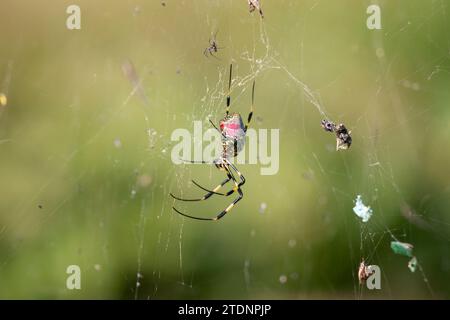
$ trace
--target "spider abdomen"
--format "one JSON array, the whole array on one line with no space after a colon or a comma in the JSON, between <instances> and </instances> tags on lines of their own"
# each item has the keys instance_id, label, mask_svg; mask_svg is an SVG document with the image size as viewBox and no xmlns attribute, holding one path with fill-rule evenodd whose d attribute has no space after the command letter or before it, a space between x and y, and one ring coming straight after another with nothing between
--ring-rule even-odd
<instances>
[{"instance_id":1,"label":"spider abdomen","mask_svg":"<svg viewBox=\"0 0 450 320\"><path fill-rule=\"evenodd\" d=\"M236 156L243 148L245 144L245 139L246 133L244 129L245 128L240 114L236 113L231 115L226 116L220 123L220 127L222 134L223 158L231 158Z\"/></svg>"},{"instance_id":2,"label":"spider abdomen","mask_svg":"<svg viewBox=\"0 0 450 320\"><path fill-rule=\"evenodd\" d=\"M238 155L243 149L245 145L245 135L237 139L227 139L223 138L222 142L223 152L222 157L225 158L232 158Z\"/></svg>"}]
</instances>

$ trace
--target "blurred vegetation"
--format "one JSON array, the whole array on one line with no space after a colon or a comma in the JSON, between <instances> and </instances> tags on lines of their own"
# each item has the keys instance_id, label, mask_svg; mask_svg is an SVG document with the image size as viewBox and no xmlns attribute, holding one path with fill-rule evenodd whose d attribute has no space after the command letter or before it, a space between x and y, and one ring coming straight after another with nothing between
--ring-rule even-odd
<instances>
[{"instance_id":1,"label":"blurred vegetation","mask_svg":"<svg viewBox=\"0 0 450 320\"><path fill-rule=\"evenodd\" d=\"M193 1L76 1L81 8L81 30L66 30L66 8L72 1L0 1L0 89L9 101L0 110L0 298L80 299L273 298L450 298L449 138L450 66L450 4L446 1L378 1L382 11L382 30L368 30L366 25L368 1L262 1L265 19L249 13L246 1L197 0ZM255 128L280 128L280 169L277 175L261 176L259 164L238 166L247 179L244 199L218 224L183 219L172 212L169 191L188 197L200 194L189 182L192 178L211 188L223 179L223 174L205 166L175 166L170 159L170 135L175 128L192 129L192 121L210 117L216 121L223 116L226 69L232 60L236 77L251 74L251 63L243 58L246 51L260 59L267 53L260 36L263 29L270 41L269 54L314 91L330 118L352 129L353 144L349 151L334 151L334 137L319 127L322 116L299 85L281 69L265 69L257 75ZM382 290L371 291L359 287L356 272L362 257L382 268ZM408 271L406 259L390 251L391 234L400 240L412 243L424 273ZM184 211L197 215L212 216L227 206L231 199L213 199L200 203L175 204ZM132 61L150 104L146 105L139 95L130 96L132 86L121 70L126 60ZM352 211L353 201L359 193L375 212L368 224L363 226ZM82 290L66 290L66 267L75 263L82 269ZM235 89L232 108L246 115L250 99L244 87ZM217 60L202 54L215 31L220 49ZM209 90L218 84L221 99L216 101ZM411 211L425 224L417 223L406 213ZM206 109L203 98L215 100ZM259 213L261 203L267 203L267 211Z\"/></svg>"}]
</instances>

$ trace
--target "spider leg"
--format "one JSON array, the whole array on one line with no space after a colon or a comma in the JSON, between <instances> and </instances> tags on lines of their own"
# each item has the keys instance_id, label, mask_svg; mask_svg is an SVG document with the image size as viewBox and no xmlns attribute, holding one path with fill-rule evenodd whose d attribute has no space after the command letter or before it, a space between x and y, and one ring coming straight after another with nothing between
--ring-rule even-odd
<instances>
[{"instance_id":1,"label":"spider leg","mask_svg":"<svg viewBox=\"0 0 450 320\"><path fill-rule=\"evenodd\" d=\"M202 201L207 199L214 194L224 196L229 196L239 190L241 186L245 184L246 180L240 171L230 161L226 159L226 167L225 167L228 177L222 183L217 186L212 190L207 189L203 187L193 180L192 181L194 184L203 190L209 192L201 198L190 199L186 199L180 198L171 193L169 194L176 200L192 202L193 201ZM234 188L225 193L221 193L217 192L223 186L231 180L235 181L236 186ZM184 160L182 161L193 163L214 164L209 162L203 161L196 161ZM238 184L235 176L230 169L231 168L235 171L240 181Z\"/></svg>"},{"instance_id":2,"label":"spider leg","mask_svg":"<svg viewBox=\"0 0 450 320\"><path fill-rule=\"evenodd\" d=\"M227 160L227 164L235 171L241 181L238 185L239 188L243 185L245 184L246 180L244 176L242 174L232 163ZM236 179L233 180L236 181ZM231 174L231 171L230 172Z\"/></svg>"},{"instance_id":3,"label":"spider leg","mask_svg":"<svg viewBox=\"0 0 450 320\"><path fill-rule=\"evenodd\" d=\"M236 180L234 180L235 186L236 187L232 189L236 191L239 193L238 199L237 197L226 209L225 209L216 216L217 217L212 219L215 221L216 221L220 219L228 213L243 197L243 193L241 189L240 189Z\"/></svg>"},{"instance_id":4,"label":"spider leg","mask_svg":"<svg viewBox=\"0 0 450 320\"><path fill-rule=\"evenodd\" d=\"M243 197L243 193L241 189L237 189L238 193L239 193L239 197L234 200L230 205L216 216L217 217L211 218L204 218L188 215L179 211L179 210L174 207L173 208L174 211L183 216L186 217L193 219L205 221L216 221L220 219L228 213Z\"/></svg>"},{"instance_id":5,"label":"spider leg","mask_svg":"<svg viewBox=\"0 0 450 320\"><path fill-rule=\"evenodd\" d=\"M236 167L227 160L227 165L229 166L235 171L238 176L240 180L240 181L234 188L223 194L220 194L227 197L239 190L240 188L241 190L241 186L245 184L246 180L245 178ZM228 169L230 174L233 181L237 182L236 178L235 177L229 168Z\"/></svg>"},{"instance_id":6,"label":"spider leg","mask_svg":"<svg viewBox=\"0 0 450 320\"><path fill-rule=\"evenodd\" d=\"M209 119L209 121L214 128L225 138L226 138L225 134L220 130L219 130L215 124Z\"/></svg>"},{"instance_id":7,"label":"spider leg","mask_svg":"<svg viewBox=\"0 0 450 320\"><path fill-rule=\"evenodd\" d=\"M264 18L264 15L262 10L260 9L259 8L259 12L261 16L261 18Z\"/></svg>"},{"instance_id":8,"label":"spider leg","mask_svg":"<svg viewBox=\"0 0 450 320\"><path fill-rule=\"evenodd\" d=\"M190 163L205 164L215 164L214 162L210 162L204 161L203 160L199 161L192 160L178 159L186 163Z\"/></svg>"},{"instance_id":9,"label":"spider leg","mask_svg":"<svg viewBox=\"0 0 450 320\"><path fill-rule=\"evenodd\" d=\"M213 189L213 191L205 189L194 181L192 181L193 183L202 189L208 192L207 194L200 198L190 199L186 199L180 198L171 193L170 194L173 198L177 200L190 202L201 201L206 200L214 194L223 195L225 194L220 193L215 192L218 190L231 180L232 178L229 174L227 178L221 183Z\"/></svg>"},{"instance_id":10,"label":"spider leg","mask_svg":"<svg viewBox=\"0 0 450 320\"><path fill-rule=\"evenodd\" d=\"M237 190L234 188L229 191L225 193L221 193L211 190L208 189L203 187L197 183L193 180L191 181L197 186L203 190L204 190L210 193L227 197L234 193ZM226 183L220 185L213 189L216 190L220 189L219 186L222 187L226 184ZM244 183L239 183L238 186L240 186ZM230 180L234 178L230 177Z\"/></svg>"},{"instance_id":11,"label":"spider leg","mask_svg":"<svg viewBox=\"0 0 450 320\"><path fill-rule=\"evenodd\" d=\"M231 88L232 70L232 64L230 64L229 79L227 95L226 108L226 115L230 114L229 113L230 106L231 102L230 92Z\"/></svg>"},{"instance_id":12,"label":"spider leg","mask_svg":"<svg viewBox=\"0 0 450 320\"><path fill-rule=\"evenodd\" d=\"M252 98L251 103L250 112L248 116L247 122L244 128L244 132L246 132L252 119L253 114L254 100L255 82L254 80L252 88Z\"/></svg>"},{"instance_id":13,"label":"spider leg","mask_svg":"<svg viewBox=\"0 0 450 320\"><path fill-rule=\"evenodd\" d=\"M201 201L206 200L214 194L224 196L228 196L234 193L238 189L234 188L226 193L222 193L216 192L231 180L236 181L236 180L233 174L229 171L227 171L227 175L228 177L212 190L205 188L192 179L192 181L196 186L205 191L209 193L205 194L202 198L189 199L186 199L180 198L171 193L170 194L174 199L182 201ZM241 182L236 186L239 188L245 183L245 179L239 171L237 171L238 174L241 180Z\"/></svg>"},{"instance_id":14,"label":"spider leg","mask_svg":"<svg viewBox=\"0 0 450 320\"><path fill-rule=\"evenodd\" d=\"M174 207L173 208L174 211L183 216L186 217L193 219L205 221L216 221L220 219L230 211L243 197L243 193L238 184L235 178L229 169L227 165L225 168L226 168L228 174L228 178L232 179L235 185L235 186L232 193L236 191L239 193L239 196L227 207L216 216L217 217L211 218L205 218L188 215L184 213L183 213Z\"/></svg>"},{"instance_id":15,"label":"spider leg","mask_svg":"<svg viewBox=\"0 0 450 320\"><path fill-rule=\"evenodd\" d=\"M226 194L218 192L215 192L222 187L232 179L230 178L225 180L215 188L214 189L214 190L210 190L202 186L195 181L193 180L191 180L193 184L194 184L201 189L209 193L210 193L223 196ZM214 191L215 189L216 191Z\"/></svg>"},{"instance_id":16,"label":"spider leg","mask_svg":"<svg viewBox=\"0 0 450 320\"><path fill-rule=\"evenodd\" d=\"M214 55L213 51L210 51L210 55L216 59L221 60L220 58L219 58L215 55Z\"/></svg>"},{"instance_id":17,"label":"spider leg","mask_svg":"<svg viewBox=\"0 0 450 320\"><path fill-rule=\"evenodd\" d=\"M206 48L203 53L205 56L206 57L208 58L208 54L209 48Z\"/></svg>"},{"instance_id":18,"label":"spider leg","mask_svg":"<svg viewBox=\"0 0 450 320\"><path fill-rule=\"evenodd\" d=\"M192 216L186 214L179 211L179 210L174 207L172 207L173 210L179 214L185 217L197 220L208 221L213 221L218 220L215 218L204 218Z\"/></svg>"}]
</instances>

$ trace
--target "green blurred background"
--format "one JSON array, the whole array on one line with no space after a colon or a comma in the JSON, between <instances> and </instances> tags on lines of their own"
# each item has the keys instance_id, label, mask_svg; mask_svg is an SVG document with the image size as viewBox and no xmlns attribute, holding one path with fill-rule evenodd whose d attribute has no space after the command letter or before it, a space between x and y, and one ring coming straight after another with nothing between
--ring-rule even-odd
<instances>
[{"instance_id":1,"label":"green blurred background","mask_svg":"<svg viewBox=\"0 0 450 320\"><path fill-rule=\"evenodd\" d=\"M450 136L450 1L323 1L263 0L264 22L256 13L250 14L245 0L159 1L47 1L1 0L0 5L0 89L9 101L0 110L0 298L51 299L174 299L263 298L286 299L321 298L389 298L450 298L449 140ZM280 128L280 169L277 175L261 176L259 164L238 166L247 179L244 199L219 223L186 220L172 212L169 192L191 198L202 193L188 182L193 179L210 188L223 180L223 174L208 166L175 165L170 161L172 131L177 128L192 129L194 120L221 119L224 109L228 63L234 63L236 80L256 75L256 110L253 128ZM352 129L353 145L348 151L335 152L335 138L320 127L321 114L302 84L307 85L329 118ZM362 258L382 269L382 290L370 290L358 284L357 269ZM211 216L226 207L231 199L212 198L204 203L175 203L178 208L191 214ZM393 238L412 243L422 268L411 274L407 267L408 258L393 254L388 245ZM247 115L250 81L244 86L233 85L233 109ZM357 193L375 210L372 219L363 225L352 210ZM368 30L366 8L373 2L381 6L382 30ZM66 7L73 3L81 7L81 30L66 29ZM66 289L66 267L73 264L81 266L81 290ZM215 31L220 49L217 59L202 54ZM133 63L143 89L133 96L133 77L122 70Z\"/></svg>"}]
</instances>

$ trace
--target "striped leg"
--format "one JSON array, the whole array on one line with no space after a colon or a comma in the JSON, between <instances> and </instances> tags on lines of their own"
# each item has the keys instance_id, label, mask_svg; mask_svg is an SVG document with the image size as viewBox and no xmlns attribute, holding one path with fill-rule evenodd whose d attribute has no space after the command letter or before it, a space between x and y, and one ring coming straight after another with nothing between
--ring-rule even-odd
<instances>
[{"instance_id":1,"label":"striped leg","mask_svg":"<svg viewBox=\"0 0 450 320\"><path fill-rule=\"evenodd\" d=\"M200 198L190 199L186 199L180 198L171 193L170 194L174 199L182 201L194 202L197 201L203 201L209 198L210 197L214 194L220 195L224 195L226 194L216 192L233 178L228 173L228 177L212 190L209 190L199 185L199 184L192 180L193 183L200 188L208 192L207 194Z\"/></svg>"},{"instance_id":2,"label":"striped leg","mask_svg":"<svg viewBox=\"0 0 450 320\"><path fill-rule=\"evenodd\" d=\"M216 217L212 218L204 218L192 216L183 213L178 210L174 207L173 208L174 211L183 216L189 218L197 220L208 221L216 221L220 219L228 213L243 197L243 193L241 189L238 189L239 197L234 200L226 209L219 213Z\"/></svg>"},{"instance_id":3,"label":"striped leg","mask_svg":"<svg viewBox=\"0 0 450 320\"><path fill-rule=\"evenodd\" d=\"M243 193L241 189L237 187L238 184L235 181L237 190L237 191L239 194L238 198L237 198L224 210L215 218L212 220L216 221L220 219L228 213L243 197Z\"/></svg>"},{"instance_id":4,"label":"striped leg","mask_svg":"<svg viewBox=\"0 0 450 320\"><path fill-rule=\"evenodd\" d=\"M228 166L224 166L227 171L227 175L234 181L235 186L230 194L236 191L239 193L239 196L225 209L219 213L216 217L212 218L205 218L197 217L185 214L181 212L174 207L173 208L174 211L183 216L193 219L207 221L216 221L220 219L230 211L243 197L243 193L239 186L239 185L229 168ZM242 178L241 181L242 183ZM244 181L245 183L245 178Z\"/></svg>"},{"instance_id":5,"label":"striped leg","mask_svg":"<svg viewBox=\"0 0 450 320\"><path fill-rule=\"evenodd\" d=\"M231 99L230 92L231 88L232 70L232 64L230 64L229 78L229 82L227 94L226 109L226 116L227 114L228 116L231 103Z\"/></svg>"},{"instance_id":6,"label":"striped leg","mask_svg":"<svg viewBox=\"0 0 450 320\"><path fill-rule=\"evenodd\" d=\"M255 81L253 82L252 91L252 98L250 112L248 116L247 122L244 129L244 132L246 132L252 119L253 114L254 102L254 97L255 85Z\"/></svg>"},{"instance_id":7,"label":"striped leg","mask_svg":"<svg viewBox=\"0 0 450 320\"><path fill-rule=\"evenodd\" d=\"M246 181L245 178L242 174L232 163L227 160L228 166L232 168L236 173L241 181L238 185L239 189ZM236 179L233 180L236 181Z\"/></svg>"},{"instance_id":8,"label":"striped leg","mask_svg":"<svg viewBox=\"0 0 450 320\"><path fill-rule=\"evenodd\" d=\"M235 166L228 161L227 162L227 166L232 168L236 173L238 175L240 182L232 189L225 193L218 193L216 189L212 190L207 189L201 186L194 181L191 181L195 184L202 189L208 192L219 195L224 196L229 196L234 193L239 189L241 188L241 186L245 184L246 180L245 178ZM236 179L234 175L233 175L229 177L235 181L236 181ZM230 169L230 174L232 174L231 171Z\"/></svg>"}]
</instances>

